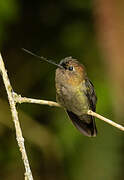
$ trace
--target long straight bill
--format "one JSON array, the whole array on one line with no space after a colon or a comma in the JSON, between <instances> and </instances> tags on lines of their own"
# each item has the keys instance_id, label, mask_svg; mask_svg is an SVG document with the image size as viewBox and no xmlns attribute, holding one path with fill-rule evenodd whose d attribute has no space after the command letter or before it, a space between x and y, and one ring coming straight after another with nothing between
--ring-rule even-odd
<instances>
[{"instance_id":1,"label":"long straight bill","mask_svg":"<svg viewBox=\"0 0 124 180\"><path fill-rule=\"evenodd\" d=\"M62 66L58 64L51 60L48 60L48 59L41 56L37 55L26 49L22 48L22 50L31 55L42 60L54 65L60 68L64 68Z\"/></svg>"}]
</instances>

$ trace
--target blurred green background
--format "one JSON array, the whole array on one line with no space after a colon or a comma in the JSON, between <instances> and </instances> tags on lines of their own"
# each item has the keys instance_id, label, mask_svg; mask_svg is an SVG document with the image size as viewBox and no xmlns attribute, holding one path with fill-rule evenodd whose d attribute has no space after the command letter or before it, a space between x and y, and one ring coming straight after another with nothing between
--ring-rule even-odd
<instances>
[{"instance_id":1,"label":"blurred green background","mask_svg":"<svg viewBox=\"0 0 124 180\"><path fill-rule=\"evenodd\" d=\"M56 92L55 91L55 67L49 64L40 61L23 52L21 48L25 48L35 53L53 60L58 63L63 58L69 56L73 56L86 66L88 75L95 87L98 99L97 108L97 112L109 118L119 122L118 116L115 112L115 102L116 96L113 92L112 83L107 72L106 64L103 55L99 46L93 13L94 11L93 1L89 0L57 0L34 1L14 0L0 0L0 46L2 54L8 73L12 85L15 92L27 97L50 100L55 101ZM17 106L22 129L25 139L25 143L33 175L35 180L99 180L120 180L124 179L124 158L123 154L124 146L124 133L113 127L96 119L98 134L96 138L89 138L82 135L71 123L63 109L58 108L32 104L22 104ZM9 180L19 180L24 179L24 169L20 154L15 137L15 132L4 86L0 76L0 154L0 179ZM124 126L123 113L120 121Z\"/></svg>"}]
</instances>

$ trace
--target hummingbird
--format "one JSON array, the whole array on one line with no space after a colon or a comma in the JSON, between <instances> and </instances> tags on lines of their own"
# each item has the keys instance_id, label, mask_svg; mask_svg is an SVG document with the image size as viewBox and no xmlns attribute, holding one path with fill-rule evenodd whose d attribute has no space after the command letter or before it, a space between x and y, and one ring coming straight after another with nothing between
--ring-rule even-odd
<instances>
[{"instance_id":1,"label":"hummingbird","mask_svg":"<svg viewBox=\"0 0 124 180\"><path fill-rule=\"evenodd\" d=\"M86 136L90 137L94 137L97 135L97 131L94 117L87 114L88 109L89 110L96 111L96 105L97 99L93 84L92 83L89 79L86 72L84 65L79 62L78 60L71 57L67 57L61 60L59 64L56 63L43 57L37 55L25 49L22 49L25 51L30 54L34 56L57 66L56 72L55 75L56 97L57 102L64 108L75 127L83 134Z\"/></svg>"}]
</instances>

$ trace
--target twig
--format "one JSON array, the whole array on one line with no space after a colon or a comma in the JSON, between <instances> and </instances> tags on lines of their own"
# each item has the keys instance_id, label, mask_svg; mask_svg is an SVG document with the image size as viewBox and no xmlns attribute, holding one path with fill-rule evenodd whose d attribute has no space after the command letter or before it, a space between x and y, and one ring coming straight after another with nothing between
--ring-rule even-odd
<instances>
[{"instance_id":1,"label":"twig","mask_svg":"<svg viewBox=\"0 0 124 180\"><path fill-rule=\"evenodd\" d=\"M19 104L24 103L32 103L44 105L52 106L59 107L63 107L61 105L55 102L51 101L44 100L34 99L25 97L21 97L23 96L16 94L14 91L13 96L14 94L14 98L16 102L17 103L21 103Z\"/></svg>"},{"instance_id":2,"label":"twig","mask_svg":"<svg viewBox=\"0 0 124 180\"><path fill-rule=\"evenodd\" d=\"M14 95L16 103L21 103L19 104L24 103L33 103L52 106L58 107L62 107L61 105L55 102L51 101L42 100L29 98L24 97L20 97L22 96L17 94L15 92ZM95 117L106 122L107 123L123 131L124 131L124 127L123 126L116 123L111 120L106 118L102 116L97 113L94 112L90 110L88 110L87 114Z\"/></svg>"},{"instance_id":3,"label":"twig","mask_svg":"<svg viewBox=\"0 0 124 180\"><path fill-rule=\"evenodd\" d=\"M24 144L24 138L23 138L21 129L18 117L18 114L16 108L16 104L13 97L13 92L12 87L9 80L6 69L5 68L3 60L1 54L0 55L0 72L2 76L3 80L7 93L9 102L12 115L12 117L15 127L16 133L16 137L18 144L20 150L22 155L22 159L25 167L25 180L33 180L32 174L28 160Z\"/></svg>"},{"instance_id":4,"label":"twig","mask_svg":"<svg viewBox=\"0 0 124 180\"><path fill-rule=\"evenodd\" d=\"M113 121L102 116L97 113L93 112L94 111L89 110L87 114L95 117L106 122L107 123L121 130L122 131L124 131L124 127L121 125L114 122Z\"/></svg>"}]
</instances>

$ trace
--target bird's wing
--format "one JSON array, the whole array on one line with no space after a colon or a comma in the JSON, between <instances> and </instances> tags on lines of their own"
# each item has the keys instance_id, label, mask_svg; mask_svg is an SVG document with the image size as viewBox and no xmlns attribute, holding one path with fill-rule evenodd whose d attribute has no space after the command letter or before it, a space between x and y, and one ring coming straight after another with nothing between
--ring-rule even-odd
<instances>
[{"instance_id":1,"label":"bird's wing","mask_svg":"<svg viewBox=\"0 0 124 180\"><path fill-rule=\"evenodd\" d=\"M88 99L91 110L93 110L95 113L96 107L97 98L94 90L94 87L91 81L87 78L86 77L85 83L86 89L85 93Z\"/></svg>"}]
</instances>

